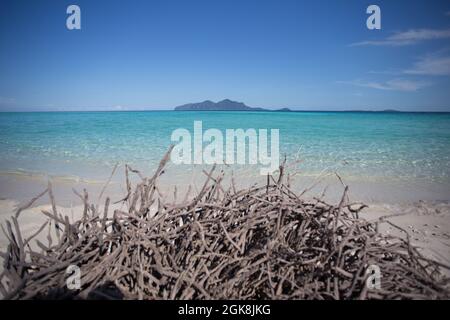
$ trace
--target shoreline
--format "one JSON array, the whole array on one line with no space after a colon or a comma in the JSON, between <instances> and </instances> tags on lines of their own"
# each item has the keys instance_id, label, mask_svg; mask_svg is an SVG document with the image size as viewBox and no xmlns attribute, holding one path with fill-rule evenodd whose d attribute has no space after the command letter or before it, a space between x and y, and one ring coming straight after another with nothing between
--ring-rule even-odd
<instances>
[{"instance_id":1,"label":"shoreline","mask_svg":"<svg viewBox=\"0 0 450 320\"><path fill-rule=\"evenodd\" d=\"M423 181L416 179L406 179L395 177L389 179L357 175L353 176L346 176L332 170L325 171L321 174L313 174L300 170L292 175L292 189L298 192L311 188L308 194L315 195L320 194L326 189L326 199L330 201L336 201L340 198L344 184L349 186L350 195L353 200L367 203L379 203L409 205L422 201L433 202L450 202L450 182L437 182ZM108 183L108 191L114 196L121 197L125 189L124 165L118 165L116 169L110 170L108 174L97 175L92 179L89 172L85 175L78 176L70 174L66 175L51 175L44 172L30 172L21 170L6 172L0 172L0 200L12 200L20 202L30 199L46 188L49 180L55 187L55 193L61 205L67 205L80 200L73 194L73 189L80 190L86 189L95 195ZM175 186L180 191L187 190L188 186L201 184L205 176L203 172L211 170L212 166L202 165L194 165L181 168L174 165L167 168L160 182L162 189L171 194ZM264 184L267 176L256 174L257 169L253 168L246 170L233 170L223 164L216 169L225 173L225 179L232 179L240 187L248 187L255 183ZM136 175L130 176L131 182L136 183L140 180Z\"/></svg>"}]
</instances>

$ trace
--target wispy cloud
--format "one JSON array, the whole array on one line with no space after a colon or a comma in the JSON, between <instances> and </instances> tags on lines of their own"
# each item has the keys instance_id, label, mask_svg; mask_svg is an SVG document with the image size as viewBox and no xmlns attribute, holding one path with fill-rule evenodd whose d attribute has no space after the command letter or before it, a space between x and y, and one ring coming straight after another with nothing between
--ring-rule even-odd
<instances>
[{"instance_id":1,"label":"wispy cloud","mask_svg":"<svg viewBox=\"0 0 450 320\"><path fill-rule=\"evenodd\" d=\"M402 72L398 70L391 69L389 70L375 71L377 70L368 71L369 74L386 75L397 76L402 74Z\"/></svg>"},{"instance_id":2,"label":"wispy cloud","mask_svg":"<svg viewBox=\"0 0 450 320\"><path fill-rule=\"evenodd\" d=\"M400 91L405 91L409 92L416 91L432 84L425 81L420 81L398 78L396 79L392 79L385 82L369 81L358 80L348 81L338 81L338 83L344 84L381 90Z\"/></svg>"},{"instance_id":3,"label":"wispy cloud","mask_svg":"<svg viewBox=\"0 0 450 320\"><path fill-rule=\"evenodd\" d=\"M429 55L416 62L413 67L404 71L405 74L422 75L431 75L435 76L442 75L450 75L450 56L444 56L446 57Z\"/></svg>"},{"instance_id":4,"label":"wispy cloud","mask_svg":"<svg viewBox=\"0 0 450 320\"><path fill-rule=\"evenodd\" d=\"M450 11L446 11L448 12L445 12L445 15L450 16Z\"/></svg>"},{"instance_id":5,"label":"wispy cloud","mask_svg":"<svg viewBox=\"0 0 450 320\"><path fill-rule=\"evenodd\" d=\"M398 32L384 39L380 40L371 40L359 42L351 44L351 46L365 46L369 45L376 46L402 46L415 44L423 41L441 39L445 39L450 38L450 29L439 30L433 29L412 29L407 31L402 32Z\"/></svg>"}]
</instances>

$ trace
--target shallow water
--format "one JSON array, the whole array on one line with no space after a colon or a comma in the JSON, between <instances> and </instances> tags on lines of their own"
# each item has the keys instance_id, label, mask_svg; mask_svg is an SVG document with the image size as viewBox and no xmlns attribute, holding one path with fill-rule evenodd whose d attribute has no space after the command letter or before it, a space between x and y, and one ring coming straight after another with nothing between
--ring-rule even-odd
<instances>
[{"instance_id":1,"label":"shallow water","mask_svg":"<svg viewBox=\"0 0 450 320\"><path fill-rule=\"evenodd\" d=\"M0 175L17 175L33 177L44 177L48 174L62 179L88 182L106 179L116 163L128 163L149 173L157 164L169 145L172 131L178 128L185 128L193 132L194 120L203 120L203 129L216 128L221 130L242 128L280 129L280 153L288 155L290 161L298 156L301 161L297 167L305 176L318 176L325 170L338 172L346 181L398 182L406 185L413 184L424 186L443 185L444 193L450 182L450 113L378 113L356 112L301 112L285 113L263 112L189 112L155 111L151 112L65 112L43 113L0 113ZM235 169L249 175L258 175L257 166L239 167ZM181 176L193 168L182 165L171 168Z\"/></svg>"}]
</instances>

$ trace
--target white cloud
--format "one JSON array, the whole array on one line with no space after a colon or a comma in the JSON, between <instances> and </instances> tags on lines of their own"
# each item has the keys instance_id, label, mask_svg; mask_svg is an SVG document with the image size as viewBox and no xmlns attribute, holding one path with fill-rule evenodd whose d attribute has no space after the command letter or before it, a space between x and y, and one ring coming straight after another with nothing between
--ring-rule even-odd
<instances>
[{"instance_id":1,"label":"white cloud","mask_svg":"<svg viewBox=\"0 0 450 320\"><path fill-rule=\"evenodd\" d=\"M356 86L369 88L381 90L400 91L413 92L428 86L431 85L429 82L421 81L410 80L398 78L396 79L389 80L385 82L369 81L356 80L350 81L340 81L337 83L347 84Z\"/></svg>"},{"instance_id":2,"label":"white cloud","mask_svg":"<svg viewBox=\"0 0 450 320\"><path fill-rule=\"evenodd\" d=\"M422 75L450 75L450 56L445 57L433 56L428 56L416 62L411 69L406 70L403 72L407 74Z\"/></svg>"},{"instance_id":3,"label":"white cloud","mask_svg":"<svg viewBox=\"0 0 450 320\"><path fill-rule=\"evenodd\" d=\"M450 11L447 11L445 14L445 15L450 16Z\"/></svg>"},{"instance_id":4,"label":"white cloud","mask_svg":"<svg viewBox=\"0 0 450 320\"><path fill-rule=\"evenodd\" d=\"M406 31L402 32L398 32L384 39L380 40L374 40L364 41L356 43L351 44L351 46L364 46L368 45L379 46L402 46L414 44L424 41L431 40L441 39L445 39L450 38L450 29L441 30L429 29L413 29Z\"/></svg>"}]
</instances>

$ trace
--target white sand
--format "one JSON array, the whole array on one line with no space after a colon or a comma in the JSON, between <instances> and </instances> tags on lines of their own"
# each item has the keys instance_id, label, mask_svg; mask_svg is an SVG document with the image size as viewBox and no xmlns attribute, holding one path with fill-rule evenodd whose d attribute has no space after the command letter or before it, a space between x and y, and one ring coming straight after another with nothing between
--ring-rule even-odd
<instances>
[{"instance_id":1,"label":"white sand","mask_svg":"<svg viewBox=\"0 0 450 320\"><path fill-rule=\"evenodd\" d=\"M389 220L408 231L413 245L417 246L424 255L450 266L450 202L445 198L450 195L445 193L445 188L436 194L432 188L426 192L422 189L412 186L401 188L395 185L377 184L350 183L350 201L363 201L370 206L362 212L361 217L370 220L374 220L382 216L393 215ZM17 206L26 202L45 188L46 184L41 181L20 181L16 179L10 181L7 185L1 180L0 184L8 191L5 198L5 193L0 193L0 222L5 228L5 221L13 215ZM102 186L101 184L91 185L81 183L55 182L54 187L56 200L59 205L58 212L69 217L71 221L80 217L82 210L81 201L73 193L71 189L75 188L80 191L84 188L88 188L90 199L94 199L96 204ZM36 232L48 218L41 213L42 209L51 211L47 195L45 196L35 204L35 206L22 212L19 219L22 234L25 238ZM318 196L326 186L330 186L327 190L327 200L336 203L341 197L343 186L336 180L329 180L315 187L306 197ZM123 186L119 183L114 183L109 186L99 204L101 206L106 195L110 196L113 202L120 199L125 192ZM401 236L405 236L402 232L384 223L381 227L381 232ZM0 251L5 251L8 242L5 234L0 229ZM298 190L310 185L312 181L304 178L301 183L294 188ZM185 185L195 182L197 189L201 188L203 177L189 181L185 181ZM161 188L170 200L173 196L172 187ZM48 231L44 230L37 239L46 244ZM183 184L178 184L179 200L183 194ZM110 208L109 212L112 214L113 210L122 206L120 203ZM260 179L260 184L265 179ZM1 264L0 269L4 268Z\"/></svg>"}]
</instances>

